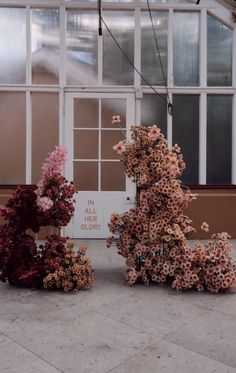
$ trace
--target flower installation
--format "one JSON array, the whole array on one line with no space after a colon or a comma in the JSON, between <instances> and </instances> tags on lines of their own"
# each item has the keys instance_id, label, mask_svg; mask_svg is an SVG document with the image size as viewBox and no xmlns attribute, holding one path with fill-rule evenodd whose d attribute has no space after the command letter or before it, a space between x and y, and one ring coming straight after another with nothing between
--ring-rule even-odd
<instances>
[{"instance_id":1,"label":"flower installation","mask_svg":"<svg viewBox=\"0 0 236 373\"><path fill-rule=\"evenodd\" d=\"M86 254L86 247L81 247L75 252L71 241L57 234L47 237L45 243L38 246L35 239L29 232L37 233L44 226L50 226L60 228L67 225L73 216L74 208L74 202L73 198L75 191L73 183L68 182L61 173L66 159L66 150L61 146L56 146L54 150L45 161L42 167L42 176L35 190L25 187L18 187L5 206L0 206L0 213L7 223L0 226L0 281L7 281L11 284L33 288L61 288L66 292L71 290L76 291L93 283L94 279L90 261Z\"/></svg>"},{"instance_id":2,"label":"flower installation","mask_svg":"<svg viewBox=\"0 0 236 373\"><path fill-rule=\"evenodd\" d=\"M118 253L126 259L126 282L131 286L140 281L147 285L151 282L162 284L168 283L178 291L193 289L200 291L207 290L214 293L224 290L235 288L236 284L236 268L230 256L231 246L228 233L219 233L212 236L212 240L205 244L197 243L191 248L186 237L194 231L191 220L184 214L184 210L195 197L190 190L181 185L180 177L185 167L184 159L177 144L170 151L167 146L167 141L156 124L151 127L136 125L131 127L131 139L122 141L113 147L116 152L121 155L121 160L124 165L124 169L128 177L132 177L137 186L137 197L136 206L123 214L112 214L109 226L112 236L107 239L108 247L114 245L118 248ZM209 231L208 224L204 222L202 226L202 230Z\"/></svg>"}]
</instances>

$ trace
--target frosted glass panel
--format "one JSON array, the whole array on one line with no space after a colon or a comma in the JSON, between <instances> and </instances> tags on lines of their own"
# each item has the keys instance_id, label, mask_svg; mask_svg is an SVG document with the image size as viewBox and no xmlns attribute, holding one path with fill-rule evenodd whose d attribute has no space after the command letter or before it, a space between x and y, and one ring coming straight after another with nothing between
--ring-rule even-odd
<instances>
[{"instance_id":1,"label":"frosted glass panel","mask_svg":"<svg viewBox=\"0 0 236 373\"><path fill-rule=\"evenodd\" d=\"M0 8L0 84L21 84L25 83L26 75L26 10L22 8Z\"/></svg>"},{"instance_id":2,"label":"frosted glass panel","mask_svg":"<svg viewBox=\"0 0 236 373\"><path fill-rule=\"evenodd\" d=\"M124 191L125 189L125 175L123 166L121 162L102 162L101 165L101 190L104 191Z\"/></svg>"},{"instance_id":3,"label":"frosted glass panel","mask_svg":"<svg viewBox=\"0 0 236 373\"><path fill-rule=\"evenodd\" d=\"M154 94L144 94L143 98L141 102L141 124L150 126L156 124L161 130L162 132L166 137L167 133L167 105L158 95ZM162 97L166 99L166 96L162 95L164 96Z\"/></svg>"},{"instance_id":4,"label":"frosted glass panel","mask_svg":"<svg viewBox=\"0 0 236 373\"><path fill-rule=\"evenodd\" d=\"M77 159L97 159L98 157L98 131L90 130L74 130L74 158Z\"/></svg>"},{"instance_id":5,"label":"frosted glass panel","mask_svg":"<svg viewBox=\"0 0 236 373\"><path fill-rule=\"evenodd\" d=\"M120 155L119 155L113 150L113 146L119 142L120 141L125 140L126 136L124 135L126 134L121 131L113 130L103 130L101 133L101 158L104 159L120 159Z\"/></svg>"},{"instance_id":6,"label":"frosted glass panel","mask_svg":"<svg viewBox=\"0 0 236 373\"><path fill-rule=\"evenodd\" d=\"M182 175L181 179L184 184L198 184L198 175L199 153L199 95L174 95L173 98L174 113L173 118L173 128L172 141L173 145L176 143L181 147L181 151L184 157L184 160L186 164L186 168Z\"/></svg>"},{"instance_id":7,"label":"frosted glass panel","mask_svg":"<svg viewBox=\"0 0 236 373\"><path fill-rule=\"evenodd\" d=\"M77 10L71 9L73 10L67 10L67 33L66 37L67 57L67 61L66 65L67 69L67 84L92 85L97 84L97 45L98 23L98 17L97 12Z\"/></svg>"},{"instance_id":8,"label":"frosted glass panel","mask_svg":"<svg viewBox=\"0 0 236 373\"><path fill-rule=\"evenodd\" d=\"M231 162L232 144L232 96L216 95L209 95L207 101L207 173L207 184L231 184L231 168L232 160Z\"/></svg>"},{"instance_id":9,"label":"frosted glass panel","mask_svg":"<svg viewBox=\"0 0 236 373\"><path fill-rule=\"evenodd\" d=\"M104 83L107 84L132 85L134 80L134 75L133 68L126 60L104 26L103 31L103 73ZM104 20L125 53L132 62L133 64L134 56L134 11L104 11Z\"/></svg>"},{"instance_id":10,"label":"frosted glass panel","mask_svg":"<svg viewBox=\"0 0 236 373\"><path fill-rule=\"evenodd\" d=\"M162 11L152 11L152 17L155 29L157 44L160 54L159 59L159 54L158 54L150 17L149 12L143 11L141 19L141 59L142 73L144 77L150 84L155 85L165 85L165 78L163 78L167 76L167 44L168 22L168 12ZM164 76L161 68L161 64L162 63L164 74ZM143 80L142 84L146 84Z\"/></svg>"},{"instance_id":11,"label":"frosted glass panel","mask_svg":"<svg viewBox=\"0 0 236 373\"><path fill-rule=\"evenodd\" d=\"M209 86L230 86L232 83L232 30L231 30L223 24L209 15L208 14L207 21L207 62L208 76L207 81Z\"/></svg>"},{"instance_id":12,"label":"frosted glass panel","mask_svg":"<svg viewBox=\"0 0 236 373\"><path fill-rule=\"evenodd\" d=\"M173 58L174 70L174 84L180 86L195 86L199 84L199 16L198 12L174 12L174 54Z\"/></svg>"},{"instance_id":13,"label":"frosted glass panel","mask_svg":"<svg viewBox=\"0 0 236 373\"><path fill-rule=\"evenodd\" d=\"M26 151L26 100L25 93L17 92L12 93L8 92L1 92L0 95L0 148L0 184L25 184L25 175L26 161L25 157Z\"/></svg>"},{"instance_id":14,"label":"frosted glass panel","mask_svg":"<svg viewBox=\"0 0 236 373\"><path fill-rule=\"evenodd\" d=\"M46 9L43 8L39 9L31 9L31 30L32 34L31 41L32 75L32 82L36 84L58 84L59 80L59 9Z\"/></svg>"},{"instance_id":15,"label":"frosted glass panel","mask_svg":"<svg viewBox=\"0 0 236 373\"><path fill-rule=\"evenodd\" d=\"M80 99L74 99L74 128L94 128L98 127L99 118L98 113L99 115L99 100L97 99L84 99L78 98Z\"/></svg>"},{"instance_id":16,"label":"frosted glass panel","mask_svg":"<svg viewBox=\"0 0 236 373\"><path fill-rule=\"evenodd\" d=\"M82 191L97 191L98 189L98 162L74 162L74 183L77 190Z\"/></svg>"},{"instance_id":17,"label":"frosted glass panel","mask_svg":"<svg viewBox=\"0 0 236 373\"><path fill-rule=\"evenodd\" d=\"M43 162L50 152L54 150L55 145L58 145L59 141L59 95L56 93L49 93L43 92L39 93L33 92L32 95L32 183L37 183L40 177L41 173L41 167Z\"/></svg>"}]
</instances>

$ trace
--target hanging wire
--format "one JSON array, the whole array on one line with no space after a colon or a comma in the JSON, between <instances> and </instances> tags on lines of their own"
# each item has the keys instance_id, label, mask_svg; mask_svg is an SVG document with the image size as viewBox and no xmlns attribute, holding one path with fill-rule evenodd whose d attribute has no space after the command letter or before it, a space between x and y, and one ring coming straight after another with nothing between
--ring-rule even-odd
<instances>
[{"instance_id":1,"label":"hanging wire","mask_svg":"<svg viewBox=\"0 0 236 373\"><path fill-rule=\"evenodd\" d=\"M125 58L127 62L131 65L134 70L151 89L166 103L168 107L168 111L171 116L173 113L172 107L173 107L169 100L169 99L170 98L166 99L154 88L142 74L135 66L134 64L127 55L118 42L108 26L104 20L101 14L99 14L99 16L106 29L113 40Z\"/></svg>"},{"instance_id":2,"label":"hanging wire","mask_svg":"<svg viewBox=\"0 0 236 373\"><path fill-rule=\"evenodd\" d=\"M158 54L160 65L163 77L166 90L167 98L168 110L169 114L173 115L173 105L171 102L169 95L167 80L164 70L164 69L161 57L159 45L158 43L156 31L154 25L152 14L149 2L149 0L146 0L150 19L151 21L152 28L154 37L156 49Z\"/></svg>"}]
</instances>

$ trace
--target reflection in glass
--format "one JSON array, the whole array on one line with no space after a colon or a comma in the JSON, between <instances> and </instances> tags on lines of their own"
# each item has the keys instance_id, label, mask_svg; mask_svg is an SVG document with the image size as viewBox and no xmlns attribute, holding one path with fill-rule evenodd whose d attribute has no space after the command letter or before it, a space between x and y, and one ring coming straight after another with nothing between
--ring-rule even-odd
<instances>
[{"instance_id":1,"label":"reflection in glass","mask_svg":"<svg viewBox=\"0 0 236 373\"><path fill-rule=\"evenodd\" d=\"M124 99L101 99L101 124L102 128L125 128L126 126L126 100ZM120 123L116 123L112 124L112 116L116 116L119 115L121 120Z\"/></svg>"},{"instance_id":2,"label":"reflection in glass","mask_svg":"<svg viewBox=\"0 0 236 373\"><path fill-rule=\"evenodd\" d=\"M199 153L199 95L174 95L173 98L174 113L173 120L173 127L172 142L173 146L176 142L181 148L181 151L183 155L186 164L186 168L182 174L181 179L184 184L198 184L198 175Z\"/></svg>"},{"instance_id":3,"label":"reflection in glass","mask_svg":"<svg viewBox=\"0 0 236 373\"><path fill-rule=\"evenodd\" d=\"M40 9L31 9L31 47L32 69L32 82L36 84L58 84L59 80L59 9L50 9L40 8Z\"/></svg>"},{"instance_id":4,"label":"reflection in glass","mask_svg":"<svg viewBox=\"0 0 236 373\"><path fill-rule=\"evenodd\" d=\"M74 98L74 128L98 128L99 108L99 100L97 99L93 99L89 98L89 99L76 98L75 100Z\"/></svg>"},{"instance_id":5,"label":"reflection in glass","mask_svg":"<svg viewBox=\"0 0 236 373\"><path fill-rule=\"evenodd\" d=\"M101 190L104 191L124 191L125 189L125 175L123 166L121 162L101 162Z\"/></svg>"},{"instance_id":6,"label":"reflection in glass","mask_svg":"<svg viewBox=\"0 0 236 373\"><path fill-rule=\"evenodd\" d=\"M109 84L132 85L134 80L134 73L133 68L127 61L104 26L103 33L103 73L104 83ZM134 11L104 11L104 20L124 52L132 63L134 62Z\"/></svg>"},{"instance_id":7,"label":"reflection in glass","mask_svg":"<svg viewBox=\"0 0 236 373\"><path fill-rule=\"evenodd\" d=\"M199 12L174 12L174 53L173 57L174 71L174 84L181 86L195 86L199 84Z\"/></svg>"},{"instance_id":8,"label":"reflection in glass","mask_svg":"<svg viewBox=\"0 0 236 373\"><path fill-rule=\"evenodd\" d=\"M165 101L161 99L158 95L154 94L144 94L141 103L141 124L144 125L148 125L150 126L156 124L161 130L164 135L167 136L167 105ZM166 100L166 96L165 95L161 96Z\"/></svg>"},{"instance_id":9,"label":"reflection in glass","mask_svg":"<svg viewBox=\"0 0 236 373\"><path fill-rule=\"evenodd\" d=\"M208 76L207 81L209 86L228 86L232 84L232 36L233 32L226 26L208 14L207 21L207 62Z\"/></svg>"},{"instance_id":10,"label":"reflection in glass","mask_svg":"<svg viewBox=\"0 0 236 373\"><path fill-rule=\"evenodd\" d=\"M83 191L97 191L98 189L98 162L90 162L74 161L74 183L76 190Z\"/></svg>"},{"instance_id":11,"label":"reflection in glass","mask_svg":"<svg viewBox=\"0 0 236 373\"><path fill-rule=\"evenodd\" d=\"M74 130L74 158L77 159L98 159L98 131L94 130Z\"/></svg>"},{"instance_id":12,"label":"reflection in glass","mask_svg":"<svg viewBox=\"0 0 236 373\"><path fill-rule=\"evenodd\" d=\"M67 57L66 67L67 67L67 84L92 85L97 84L97 45L98 23L98 17L97 12L86 10L87 11L70 9L67 12L67 33L66 37Z\"/></svg>"},{"instance_id":13,"label":"reflection in glass","mask_svg":"<svg viewBox=\"0 0 236 373\"><path fill-rule=\"evenodd\" d=\"M113 146L117 144L118 142L126 139L125 133L121 131L117 130L103 130L101 133L101 158L104 159L120 159L120 155L119 155L113 150Z\"/></svg>"},{"instance_id":14,"label":"reflection in glass","mask_svg":"<svg viewBox=\"0 0 236 373\"><path fill-rule=\"evenodd\" d=\"M168 12L164 11L152 11L152 17L156 35L158 48L160 53L160 58L157 49L154 34L150 17L149 12L143 10L141 20L141 59L142 73L144 77L150 84L155 85L165 85L165 82L167 74L167 45L168 23ZM162 67L165 75L163 76ZM146 84L143 80L142 84ZM161 69L161 62L163 64Z\"/></svg>"},{"instance_id":15,"label":"reflection in glass","mask_svg":"<svg viewBox=\"0 0 236 373\"><path fill-rule=\"evenodd\" d=\"M24 84L26 79L26 10L23 8L0 8L0 84Z\"/></svg>"},{"instance_id":16,"label":"reflection in glass","mask_svg":"<svg viewBox=\"0 0 236 373\"><path fill-rule=\"evenodd\" d=\"M59 118L59 97L57 93L33 92L32 95L32 183L35 184L38 182L41 175L41 168L42 164L47 157L49 153L53 151L55 146L59 143L59 128L58 124Z\"/></svg>"},{"instance_id":17,"label":"reflection in glass","mask_svg":"<svg viewBox=\"0 0 236 373\"><path fill-rule=\"evenodd\" d=\"M207 184L231 184L231 171L232 135L232 96L228 95L208 95L207 102Z\"/></svg>"},{"instance_id":18,"label":"reflection in glass","mask_svg":"<svg viewBox=\"0 0 236 373\"><path fill-rule=\"evenodd\" d=\"M25 93L19 92L1 92L0 95L0 138L0 184L24 184L26 180L25 181L26 157L25 159L26 151L26 100Z\"/></svg>"}]
</instances>

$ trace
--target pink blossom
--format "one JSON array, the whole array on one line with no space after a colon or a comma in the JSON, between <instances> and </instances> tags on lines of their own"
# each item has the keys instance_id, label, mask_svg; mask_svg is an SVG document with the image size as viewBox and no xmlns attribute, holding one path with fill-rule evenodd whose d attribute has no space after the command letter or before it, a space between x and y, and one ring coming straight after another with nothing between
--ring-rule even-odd
<instances>
[{"instance_id":1,"label":"pink blossom","mask_svg":"<svg viewBox=\"0 0 236 373\"><path fill-rule=\"evenodd\" d=\"M119 143L113 146L113 150L114 150L118 153L116 154L121 154L126 151L126 149L125 145L121 140Z\"/></svg>"},{"instance_id":2,"label":"pink blossom","mask_svg":"<svg viewBox=\"0 0 236 373\"><path fill-rule=\"evenodd\" d=\"M154 124L151 128L150 132L148 133L148 137L149 137L153 140L155 140L159 138L160 134L160 129L155 125Z\"/></svg>"},{"instance_id":3,"label":"pink blossom","mask_svg":"<svg viewBox=\"0 0 236 373\"><path fill-rule=\"evenodd\" d=\"M36 201L37 205L41 211L45 211L50 209L53 205L53 201L50 198L46 197L38 197Z\"/></svg>"},{"instance_id":4,"label":"pink blossom","mask_svg":"<svg viewBox=\"0 0 236 373\"><path fill-rule=\"evenodd\" d=\"M111 123L113 124L122 122L121 121L120 116L119 115L115 115L113 116L112 117L112 122Z\"/></svg>"}]
</instances>

